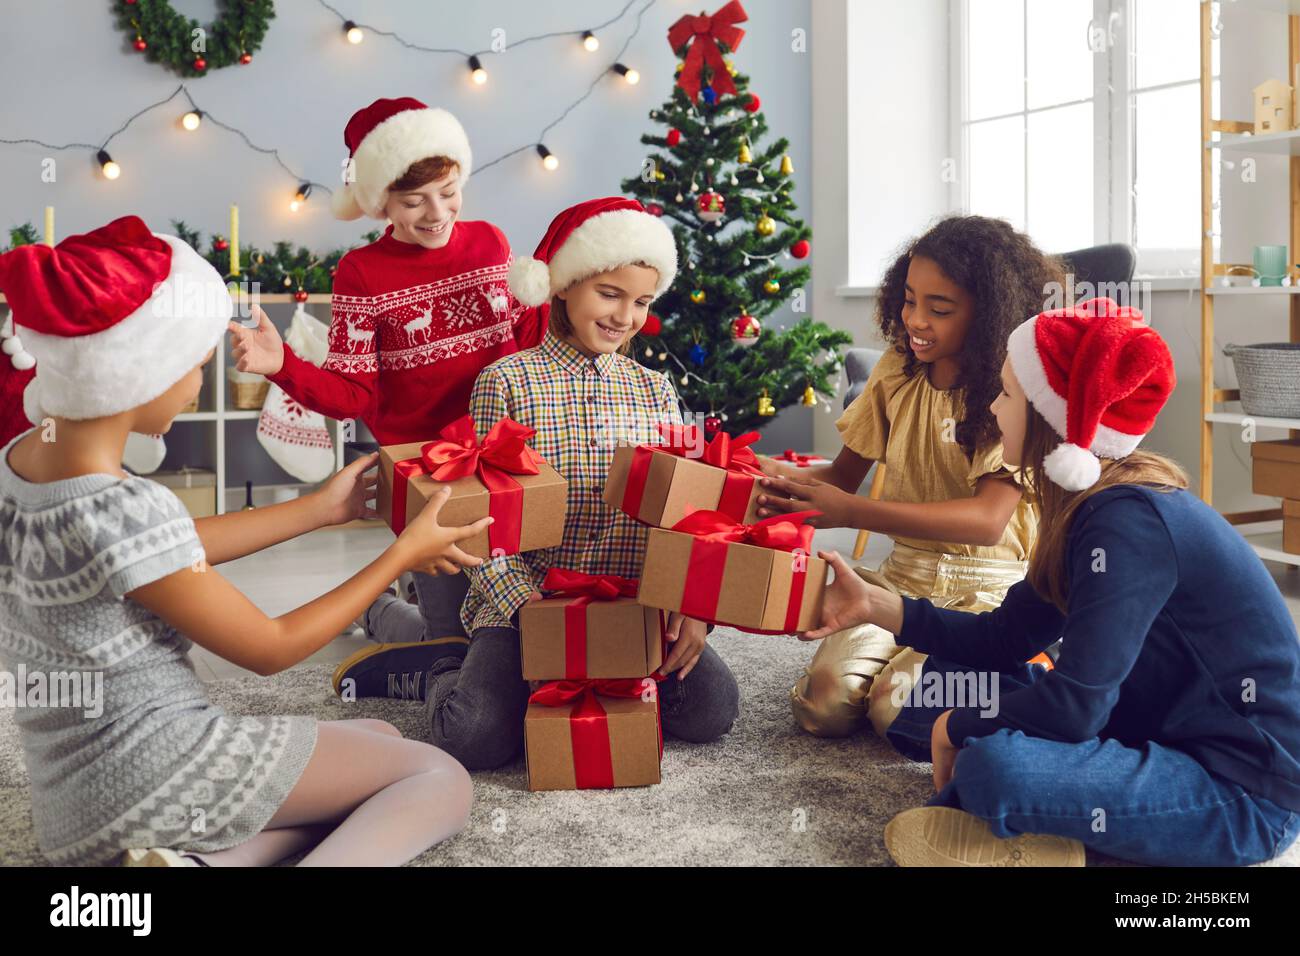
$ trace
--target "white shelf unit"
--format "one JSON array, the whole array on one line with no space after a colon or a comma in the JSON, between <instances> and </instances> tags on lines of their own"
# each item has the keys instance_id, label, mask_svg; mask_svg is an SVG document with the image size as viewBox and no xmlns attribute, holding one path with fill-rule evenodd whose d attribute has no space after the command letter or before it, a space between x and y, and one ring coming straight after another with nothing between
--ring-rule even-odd
<instances>
[{"instance_id":1,"label":"white shelf unit","mask_svg":"<svg viewBox=\"0 0 1300 956\"><path fill-rule=\"evenodd\" d=\"M177 414L173 425L207 425L214 429L210 446L212 452L216 483L216 514L227 512L227 423L241 421L255 421L260 417L261 409L247 410L233 408L228 403L226 379L230 346L228 338L223 338L205 372L204 385L200 397L200 411ZM341 424L337 420L326 418L335 446L335 472L344 466L344 444L341 440ZM294 300L291 294L267 294L260 297L259 302L264 305L277 305L292 304ZM317 293L308 296L307 304L324 304L327 308L331 297L327 294ZM293 488L305 491L317 486L304 483L286 483L270 486L278 489ZM0 294L0 307L5 305L5 298Z\"/></svg>"},{"instance_id":2,"label":"white shelf unit","mask_svg":"<svg viewBox=\"0 0 1300 956\"><path fill-rule=\"evenodd\" d=\"M1213 358L1215 345L1215 299L1234 296L1275 296L1287 305L1288 341L1300 342L1300 269L1294 268L1300 248L1300 129L1263 134L1253 134L1253 123L1243 120L1225 120L1213 114L1211 45L1214 32L1212 4L1203 2L1200 12L1201 211L1202 215L1201 270L1202 423L1200 465L1200 494L1205 503L1213 503L1213 426L1218 425L1241 425L1249 419L1256 427L1286 430L1290 437L1300 437L1300 419L1246 415L1240 412L1219 411L1217 406L1240 401L1240 390L1215 387ZM1287 273L1292 283L1288 286L1214 285L1220 277L1251 272L1246 264L1216 263L1211 235L1214 150L1235 154L1245 153L1285 157L1289 165L1289 251ZM1300 568L1300 555L1282 551L1280 508L1261 511L1224 514L1261 558ZM1300 0L1242 0L1236 5L1276 14L1279 29L1286 29L1288 50L1285 76L1294 78L1300 59Z\"/></svg>"}]
</instances>

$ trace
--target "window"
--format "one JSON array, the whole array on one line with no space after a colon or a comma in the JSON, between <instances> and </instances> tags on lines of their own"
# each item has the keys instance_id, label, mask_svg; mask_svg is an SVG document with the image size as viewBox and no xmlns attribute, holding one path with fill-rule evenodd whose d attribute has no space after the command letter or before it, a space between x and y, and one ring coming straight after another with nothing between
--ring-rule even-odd
<instances>
[{"instance_id":1,"label":"window","mask_svg":"<svg viewBox=\"0 0 1300 956\"><path fill-rule=\"evenodd\" d=\"M960 94L954 134L962 158L952 200L955 209L1005 218L1028 233L1047 251L1060 252L1106 242L1127 242L1139 248L1139 272L1161 274L1197 271L1200 239L1199 196L1199 0L952 0L955 90ZM1218 74L1218 43L1214 43L1213 73Z\"/></svg>"}]
</instances>

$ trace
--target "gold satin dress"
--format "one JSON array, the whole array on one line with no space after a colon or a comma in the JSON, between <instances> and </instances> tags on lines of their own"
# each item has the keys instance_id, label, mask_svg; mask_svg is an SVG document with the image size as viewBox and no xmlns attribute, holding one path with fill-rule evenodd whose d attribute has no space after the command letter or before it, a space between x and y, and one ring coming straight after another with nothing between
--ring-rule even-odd
<instances>
[{"instance_id":1,"label":"gold satin dress","mask_svg":"<svg viewBox=\"0 0 1300 956\"><path fill-rule=\"evenodd\" d=\"M836 422L844 445L862 457L887 464L881 500L921 503L974 496L977 481L986 474L1002 475L1021 485L1018 471L1003 462L1001 443L977 450L972 462L955 439L955 427L960 415L959 389L938 389L930 383L926 364L910 378L903 372L904 358L890 346L873 370L864 390ZM997 545L987 546L896 537L893 550L877 570L855 569L864 579L905 596L930 599L936 606L977 613L998 608L1009 588L1026 575L1028 558L1037 534L1037 514L1026 496L1021 499ZM882 734L891 717L889 693L868 707L868 692L876 678L886 687L894 673L912 674L926 656L896 644L892 634L874 625L862 625L825 637L791 692L793 714L804 729L818 736L837 737L855 733L869 721Z\"/></svg>"}]
</instances>

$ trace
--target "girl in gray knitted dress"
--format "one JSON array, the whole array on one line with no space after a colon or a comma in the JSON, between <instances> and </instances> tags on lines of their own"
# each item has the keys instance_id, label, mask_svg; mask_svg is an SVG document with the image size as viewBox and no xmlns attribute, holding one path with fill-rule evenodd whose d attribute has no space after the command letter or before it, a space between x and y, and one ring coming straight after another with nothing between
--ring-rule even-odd
<instances>
[{"instance_id":1,"label":"girl in gray knitted dress","mask_svg":"<svg viewBox=\"0 0 1300 956\"><path fill-rule=\"evenodd\" d=\"M35 355L37 375L24 398L28 416L39 424L0 449L0 659L7 670L61 690L14 710L31 780L34 822L40 848L54 864L267 865L306 850L300 865L399 865L461 830L467 821L472 789L466 771L449 755L378 720L317 721L303 716L237 717L210 703L187 653L193 642L262 676L280 672L328 644L402 572L452 573L480 562L455 546L487 525L443 529L436 521L441 499L431 503L377 559L331 592L279 618L268 618L212 567L325 525L373 515L374 455L350 464L316 492L268 508L192 520L172 491L120 469L127 433L166 433L175 415L199 392L204 365L224 335L233 306L219 274L181 240L152 234L137 217L126 217L53 247L25 245L0 257L0 283L15 316L14 354Z\"/></svg>"}]
</instances>

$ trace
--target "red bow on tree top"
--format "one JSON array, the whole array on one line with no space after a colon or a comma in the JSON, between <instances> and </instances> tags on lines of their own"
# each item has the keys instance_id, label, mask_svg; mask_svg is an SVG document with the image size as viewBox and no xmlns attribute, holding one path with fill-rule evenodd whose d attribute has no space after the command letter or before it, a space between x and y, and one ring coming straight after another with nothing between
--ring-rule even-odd
<instances>
[{"instance_id":1,"label":"red bow on tree top","mask_svg":"<svg viewBox=\"0 0 1300 956\"><path fill-rule=\"evenodd\" d=\"M725 44L729 52L736 50L746 31L734 25L747 20L747 15L739 0L731 0L712 15L684 15L671 26L668 32L668 38L673 51L678 54L689 44L678 83L692 101L696 100L702 86L703 68L706 64L712 69L712 84L716 92L735 95L736 89L722 56L719 44Z\"/></svg>"}]
</instances>

